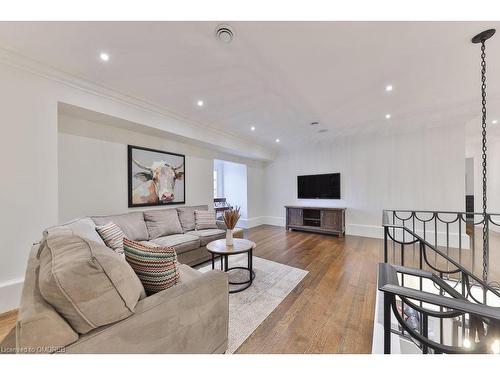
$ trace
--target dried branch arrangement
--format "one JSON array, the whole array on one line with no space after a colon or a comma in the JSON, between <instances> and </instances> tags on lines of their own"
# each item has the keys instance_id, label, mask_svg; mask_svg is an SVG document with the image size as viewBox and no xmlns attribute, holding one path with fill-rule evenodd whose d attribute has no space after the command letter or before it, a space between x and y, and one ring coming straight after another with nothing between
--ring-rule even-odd
<instances>
[{"instance_id":1,"label":"dried branch arrangement","mask_svg":"<svg viewBox=\"0 0 500 375\"><path fill-rule=\"evenodd\" d=\"M233 209L231 209L224 211L223 216L224 222L227 228L232 230L233 229L234 229L237 223L240 218L240 207L237 206Z\"/></svg>"}]
</instances>

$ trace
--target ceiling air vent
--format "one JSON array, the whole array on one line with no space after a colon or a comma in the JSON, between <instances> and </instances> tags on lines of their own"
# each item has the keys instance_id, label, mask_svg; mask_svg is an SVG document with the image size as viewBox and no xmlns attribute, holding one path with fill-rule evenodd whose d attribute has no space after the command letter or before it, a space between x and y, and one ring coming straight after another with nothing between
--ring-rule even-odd
<instances>
[{"instance_id":1,"label":"ceiling air vent","mask_svg":"<svg viewBox=\"0 0 500 375\"><path fill-rule=\"evenodd\" d=\"M217 26L216 31L216 35L217 39L225 43L230 43L234 37L234 33L232 29L229 25L223 24L221 24Z\"/></svg>"}]
</instances>

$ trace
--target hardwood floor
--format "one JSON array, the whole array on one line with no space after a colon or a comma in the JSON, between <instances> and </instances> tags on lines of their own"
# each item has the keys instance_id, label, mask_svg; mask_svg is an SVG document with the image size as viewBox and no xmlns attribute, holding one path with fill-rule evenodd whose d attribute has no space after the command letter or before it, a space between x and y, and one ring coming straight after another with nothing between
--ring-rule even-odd
<instances>
[{"instance_id":1,"label":"hardwood floor","mask_svg":"<svg viewBox=\"0 0 500 375\"><path fill-rule=\"evenodd\" d=\"M381 240L350 236L342 238L326 235L301 232L288 232L281 227L263 225L249 230L244 236L258 244L253 255L263 258L307 270L308 274L301 282L252 334L238 350L237 353L370 353L372 336L376 286L377 264L382 258L383 244ZM11 312L0 316L0 341L15 325L16 312Z\"/></svg>"},{"instance_id":2,"label":"hardwood floor","mask_svg":"<svg viewBox=\"0 0 500 375\"><path fill-rule=\"evenodd\" d=\"M370 353L372 336L375 300L377 265L382 258L383 244L381 240L349 236L344 238L300 232L286 232L283 228L270 226L262 226L249 230L247 237L257 243L256 256L310 271L303 280L253 333L238 350L237 353Z\"/></svg>"},{"instance_id":3,"label":"hardwood floor","mask_svg":"<svg viewBox=\"0 0 500 375\"><path fill-rule=\"evenodd\" d=\"M17 310L13 310L2 314L0 314L0 344L2 341L9 333L14 328L17 318Z\"/></svg>"}]
</instances>

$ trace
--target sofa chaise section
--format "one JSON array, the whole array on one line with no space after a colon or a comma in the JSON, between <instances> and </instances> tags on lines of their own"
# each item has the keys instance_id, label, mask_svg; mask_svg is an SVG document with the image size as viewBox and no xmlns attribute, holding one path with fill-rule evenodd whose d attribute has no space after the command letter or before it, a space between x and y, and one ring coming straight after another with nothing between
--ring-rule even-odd
<instances>
[{"instance_id":1,"label":"sofa chaise section","mask_svg":"<svg viewBox=\"0 0 500 375\"><path fill-rule=\"evenodd\" d=\"M227 347L229 310L227 275L220 271L212 271L203 274L184 265L180 265L181 280L180 284L139 301L132 316L114 324L100 328L80 337L80 339L66 348L66 353L224 353Z\"/></svg>"}]
</instances>

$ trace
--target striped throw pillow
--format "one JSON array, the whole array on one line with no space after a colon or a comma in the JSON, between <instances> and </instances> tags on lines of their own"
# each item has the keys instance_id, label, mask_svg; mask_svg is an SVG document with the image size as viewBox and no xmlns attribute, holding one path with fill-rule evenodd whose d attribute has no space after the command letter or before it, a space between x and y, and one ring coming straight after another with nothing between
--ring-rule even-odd
<instances>
[{"instance_id":1,"label":"striped throw pillow","mask_svg":"<svg viewBox=\"0 0 500 375\"><path fill-rule=\"evenodd\" d=\"M217 229L218 227L216 223L215 214L215 212L211 211L209 211L195 210L195 228L196 230L207 229Z\"/></svg>"},{"instance_id":2,"label":"striped throw pillow","mask_svg":"<svg viewBox=\"0 0 500 375\"><path fill-rule=\"evenodd\" d=\"M165 247L153 246L130 240L125 237L123 240L125 258L141 281L147 294L150 295L173 286L178 283L180 276L177 263L177 256L174 248L170 247Z\"/></svg>"},{"instance_id":3,"label":"striped throw pillow","mask_svg":"<svg viewBox=\"0 0 500 375\"><path fill-rule=\"evenodd\" d=\"M112 222L110 222L101 226L97 226L96 229L98 233L103 240L106 245L111 248L117 253L122 254L123 252L123 238L125 237L124 232L120 228L120 227Z\"/></svg>"}]
</instances>

